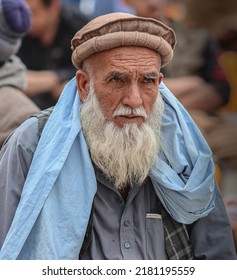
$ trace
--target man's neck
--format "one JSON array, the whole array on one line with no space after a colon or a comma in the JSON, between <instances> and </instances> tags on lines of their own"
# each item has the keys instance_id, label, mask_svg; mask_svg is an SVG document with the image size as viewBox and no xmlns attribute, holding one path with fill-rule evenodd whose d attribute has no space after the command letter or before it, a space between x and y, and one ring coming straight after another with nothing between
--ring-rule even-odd
<instances>
[{"instance_id":1,"label":"man's neck","mask_svg":"<svg viewBox=\"0 0 237 280\"><path fill-rule=\"evenodd\" d=\"M130 191L131 187L130 186L126 186L118 190L122 197L123 197L124 201L126 201Z\"/></svg>"}]
</instances>

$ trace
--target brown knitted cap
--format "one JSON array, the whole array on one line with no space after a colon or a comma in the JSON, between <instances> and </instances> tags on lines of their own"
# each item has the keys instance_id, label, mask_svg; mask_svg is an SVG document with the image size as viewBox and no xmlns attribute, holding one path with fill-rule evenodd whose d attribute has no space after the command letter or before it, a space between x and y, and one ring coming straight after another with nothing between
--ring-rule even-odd
<instances>
[{"instance_id":1,"label":"brown knitted cap","mask_svg":"<svg viewBox=\"0 0 237 280\"><path fill-rule=\"evenodd\" d=\"M111 13L95 18L77 32L71 42L73 52L72 55L72 62L76 68L80 68L83 60L95 53L122 46L137 46L149 48L158 52L161 57L161 65L163 66L171 60L173 56L173 50L176 43L176 39L174 31L164 24L154 19L140 17L125 13Z\"/></svg>"}]
</instances>

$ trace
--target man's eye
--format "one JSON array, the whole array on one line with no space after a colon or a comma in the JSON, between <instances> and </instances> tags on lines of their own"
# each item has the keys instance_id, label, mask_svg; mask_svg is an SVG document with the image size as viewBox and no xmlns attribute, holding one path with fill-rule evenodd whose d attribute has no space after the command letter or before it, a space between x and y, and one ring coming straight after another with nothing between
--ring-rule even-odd
<instances>
[{"instance_id":1,"label":"man's eye","mask_svg":"<svg viewBox=\"0 0 237 280\"><path fill-rule=\"evenodd\" d=\"M122 75L114 75L111 79L112 82L124 82L125 81L125 77Z\"/></svg>"},{"instance_id":2,"label":"man's eye","mask_svg":"<svg viewBox=\"0 0 237 280\"><path fill-rule=\"evenodd\" d=\"M122 78L120 77L114 77L110 80L114 82L121 82L122 80Z\"/></svg>"},{"instance_id":3,"label":"man's eye","mask_svg":"<svg viewBox=\"0 0 237 280\"><path fill-rule=\"evenodd\" d=\"M156 79L154 78L145 78L144 81L146 83L156 83Z\"/></svg>"}]
</instances>

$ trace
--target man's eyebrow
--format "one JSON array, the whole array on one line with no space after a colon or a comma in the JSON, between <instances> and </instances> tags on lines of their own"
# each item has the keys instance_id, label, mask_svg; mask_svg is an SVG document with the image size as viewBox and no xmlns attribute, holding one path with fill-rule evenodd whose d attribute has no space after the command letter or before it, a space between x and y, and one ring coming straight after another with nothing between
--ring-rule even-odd
<instances>
[{"instance_id":1,"label":"man's eyebrow","mask_svg":"<svg viewBox=\"0 0 237 280\"><path fill-rule=\"evenodd\" d=\"M117 71L112 71L107 74L106 76L106 80L108 80L112 78L117 78L124 79L128 77L129 75L129 73L122 72L115 70ZM159 73L155 71L154 72L150 72L142 73L141 72L140 77L144 77L150 79L157 79L159 75Z\"/></svg>"},{"instance_id":2,"label":"man's eyebrow","mask_svg":"<svg viewBox=\"0 0 237 280\"><path fill-rule=\"evenodd\" d=\"M110 73L110 76L116 76L114 75L119 76L125 76L126 74L122 72L116 71L114 71Z\"/></svg>"},{"instance_id":3,"label":"man's eyebrow","mask_svg":"<svg viewBox=\"0 0 237 280\"><path fill-rule=\"evenodd\" d=\"M108 79L115 77L120 78L124 78L128 76L126 75L128 74L117 71L111 71L113 72L109 72L106 77Z\"/></svg>"},{"instance_id":4,"label":"man's eyebrow","mask_svg":"<svg viewBox=\"0 0 237 280\"><path fill-rule=\"evenodd\" d=\"M148 72L150 73L146 73L145 72L144 77L149 78L155 78L153 79L158 78L159 74L158 72Z\"/></svg>"}]
</instances>

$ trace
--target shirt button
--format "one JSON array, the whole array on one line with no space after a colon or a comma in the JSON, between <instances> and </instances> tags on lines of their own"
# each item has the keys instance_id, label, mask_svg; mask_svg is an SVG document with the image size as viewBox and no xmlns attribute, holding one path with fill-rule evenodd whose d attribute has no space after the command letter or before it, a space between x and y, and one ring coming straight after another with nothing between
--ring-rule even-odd
<instances>
[{"instance_id":1,"label":"shirt button","mask_svg":"<svg viewBox=\"0 0 237 280\"><path fill-rule=\"evenodd\" d=\"M125 227L129 227L130 223L131 222L127 219L124 220L124 225Z\"/></svg>"},{"instance_id":2,"label":"shirt button","mask_svg":"<svg viewBox=\"0 0 237 280\"><path fill-rule=\"evenodd\" d=\"M125 244L124 242L124 246L127 250L128 249L131 247L131 243L130 242L126 242Z\"/></svg>"}]
</instances>

